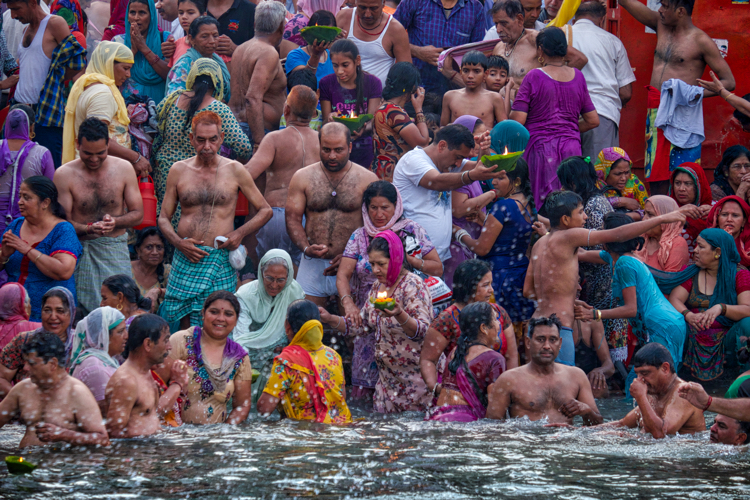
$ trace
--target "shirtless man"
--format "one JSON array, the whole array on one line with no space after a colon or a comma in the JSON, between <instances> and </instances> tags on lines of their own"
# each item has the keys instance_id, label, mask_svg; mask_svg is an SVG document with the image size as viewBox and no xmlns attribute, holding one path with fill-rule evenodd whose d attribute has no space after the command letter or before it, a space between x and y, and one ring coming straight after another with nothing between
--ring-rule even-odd
<instances>
[{"instance_id":1,"label":"shirtless man","mask_svg":"<svg viewBox=\"0 0 750 500\"><path fill-rule=\"evenodd\" d=\"M17 383L0 403L0 428L17 417L26 428L26 432L18 447L37 446L58 442L64 442L76 445L99 445L106 446L110 444L100 411L92 393L82 382L69 376L64 366L60 361L65 359L65 345L55 334L45 331L33 334L22 349L25 361L29 368L29 378Z\"/></svg>"},{"instance_id":2,"label":"shirtless man","mask_svg":"<svg viewBox=\"0 0 750 500\"><path fill-rule=\"evenodd\" d=\"M561 423L572 424L574 416L580 415L587 426L599 424L604 421L596 405L588 378L581 369L560 364L555 362L561 346L560 328L561 324L558 318L553 314L549 317L537 317L530 320L525 344L530 357L528 364L504 372L488 389L488 399L487 418L504 419L508 411L511 418L527 416L532 421L548 418L550 423Z\"/></svg>"},{"instance_id":3,"label":"shirtless man","mask_svg":"<svg viewBox=\"0 0 750 500\"><path fill-rule=\"evenodd\" d=\"M657 43L648 94L646 135L645 176L650 181L651 194L667 194L671 172L682 162L700 162L700 144L694 148L683 149L672 145L656 126L656 114L659 106L662 84L671 79L681 80L689 85L696 86L707 65L711 68L726 89L730 91L735 90L735 81L730 68L711 37L694 25L692 19L694 0L663 0L657 12L653 11L646 5L637 0L624 0L619 4L638 21L657 32ZM709 90L704 90L704 98L718 95Z\"/></svg>"},{"instance_id":4,"label":"shirtless man","mask_svg":"<svg viewBox=\"0 0 750 500\"><path fill-rule=\"evenodd\" d=\"M342 9L336 15L337 25L346 31L348 38L356 44L362 56L362 69L367 72L379 78L384 86L390 69L396 62L412 62L408 35L402 24L394 17L383 12L384 0L357 0L355 9ZM376 58L373 54L373 49L379 53ZM442 49L438 49L435 59ZM382 34L380 26L384 26Z\"/></svg>"},{"instance_id":5,"label":"shirtless man","mask_svg":"<svg viewBox=\"0 0 750 500\"><path fill-rule=\"evenodd\" d=\"M278 48L282 40L286 21L284 4L277 2L261 2L255 9L255 36L235 49L232 57L231 72L231 95L229 106L253 144L253 150L257 149L267 131L278 130L284 106L287 80L279 57Z\"/></svg>"},{"instance_id":6,"label":"shirtless man","mask_svg":"<svg viewBox=\"0 0 750 500\"><path fill-rule=\"evenodd\" d=\"M229 252L236 250L244 237L259 230L271 217L272 213L243 164L217 155L224 138L220 117L212 111L202 111L193 119L190 141L198 155L176 163L170 169L158 224L165 237L176 249L164 301L164 318L171 322L180 320L181 329L202 324L201 312L205 299L213 292L219 290L236 291L236 273L229 261ZM238 229L234 230L234 219L239 190L256 210L256 215ZM181 206L181 215L176 233L171 223L178 202ZM217 237L225 238L224 242L216 242Z\"/></svg>"},{"instance_id":7,"label":"shirtless man","mask_svg":"<svg viewBox=\"0 0 750 500\"><path fill-rule=\"evenodd\" d=\"M671 354L667 348L657 343L648 343L633 356L633 362L637 376L630 386L630 392L638 406L619 421L607 423L602 426L640 428L641 432L649 433L655 438L660 439L668 435L683 434L692 434L706 430L703 410L697 408L678 396L678 388L685 382L677 377Z\"/></svg>"},{"instance_id":8,"label":"shirtless man","mask_svg":"<svg viewBox=\"0 0 750 500\"><path fill-rule=\"evenodd\" d=\"M659 224L686 220L682 210L609 230L587 230L582 227L587 218L580 196L572 191L555 191L549 195L545 201L544 207L551 226L550 231L534 245L523 289L524 296L537 301L538 305L533 317L547 317L554 313L558 314L562 326L560 332L562 340L558 362L574 367L575 349L573 338L574 305L579 281L578 247L595 246L611 242L628 240L638 236Z\"/></svg>"},{"instance_id":9,"label":"shirtless man","mask_svg":"<svg viewBox=\"0 0 750 500\"><path fill-rule=\"evenodd\" d=\"M484 87L488 70L488 58L480 51L470 51L462 57L460 74L464 88L446 92L443 98L441 121L441 127L446 125L465 115L477 116L490 131L495 124L507 119L503 100L499 94Z\"/></svg>"},{"instance_id":10,"label":"shirtless man","mask_svg":"<svg viewBox=\"0 0 750 500\"><path fill-rule=\"evenodd\" d=\"M302 250L303 256L296 279L305 292L306 298L320 306L325 306L327 298L337 294L336 273L347 242L354 230L362 226L362 195L369 184L378 180L372 171L350 161L351 145L351 135L348 128L340 123L333 122L323 125L320 131L320 161L298 170L291 179L286 206L286 222L287 232L296 246ZM307 218L303 228L303 216Z\"/></svg>"},{"instance_id":11,"label":"shirtless man","mask_svg":"<svg viewBox=\"0 0 750 500\"><path fill-rule=\"evenodd\" d=\"M189 381L187 366L183 361L175 361L172 367L169 387L160 396L158 387L151 373L152 368L160 364L166 359L171 348L169 327L165 320L155 314L146 314L135 317L129 328L126 345L127 359L110 378L105 391L105 397L108 407L106 426L111 438L128 438L153 435L159 431L161 426L159 418L172 408L182 389Z\"/></svg>"},{"instance_id":12,"label":"shirtless man","mask_svg":"<svg viewBox=\"0 0 750 500\"><path fill-rule=\"evenodd\" d=\"M257 257L259 261L269 249L280 248L289 253L295 266L299 266L303 250L294 245L286 230L285 211L289 184L293 175L303 167L319 161L320 153L318 133L310 128L310 120L316 116L317 96L311 88L303 85L296 85L290 92L284 107L284 115L287 125L285 129L269 133L246 167L255 181L265 173L265 188L264 197L273 210L273 217L257 234Z\"/></svg>"},{"instance_id":13,"label":"shirtless man","mask_svg":"<svg viewBox=\"0 0 750 500\"><path fill-rule=\"evenodd\" d=\"M714 398L708 395L702 385L694 382L681 384L678 389L679 397L689 402L695 407L703 411L711 411L742 422L750 422L750 398L739 397L731 399L721 398Z\"/></svg>"},{"instance_id":14,"label":"shirtless man","mask_svg":"<svg viewBox=\"0 0 750 500\"><path fill-rule=\"evenodd\" d=\"M109 133L107 125L97 118L88 118L82 122L78 132L77 143L80 158L65 164L55 172L54 179L59 195L59 201L76 231L83 246L83 252L75 271L79 317L84 317L99 306L101 298L99 292L102 283L107 277L117 274L132 275L126 230L140 224L143 218L143 204L136 175L131 164L127 161L108 154Z\"/></svg>"}]
</instances>

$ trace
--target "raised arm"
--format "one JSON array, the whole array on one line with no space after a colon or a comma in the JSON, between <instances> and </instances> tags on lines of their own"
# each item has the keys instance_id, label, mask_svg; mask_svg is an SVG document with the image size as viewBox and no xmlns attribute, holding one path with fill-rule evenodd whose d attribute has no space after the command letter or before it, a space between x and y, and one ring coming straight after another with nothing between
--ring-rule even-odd
<instances>
[{"instance_id":1,"label":"raised arm","mask_svg":"<svg viewBox=\"0 0 750 500\"><path fill-rule=\"evenodd\" d=\"M750 421L750 398L740 398L732 399L714 398L709 396L701 385L697 383L692 382L690 383L683 383L678 389L678 393L681 398L685 399L698 409L715 412L740 421Z\"/></svg>"},{"instance_id":2,"label":"raised arm","mask_svg":"<svg viewBox=\"0 0 750 500\"><path fill-rule=\"evenodd\" d=\"M590 231L590 239L589 236L589 230L581 229L576 229L575 235L571 235L569 241L572 245L575 238L575 246L591 246L604 244L612 242L617 242L626 241L637 237L651 229L661 224L665 224L675 222L685 222L685 215L680 211L676 211L645 220L624 225L614 229L597 231Z\"/></svg>"},{"instance_id":3,"label":"raised arm","mask_svg":"<svg viewBox=\"0 0 750 500\"><path fill-rule=\"evenodd\" d=\"M659 13L651 10L646 4L642 3L638 0L620 0L619 4L635 18L640 23L656 31L658 27L659 19Z\"/></svg>"},{"instance_id":4,"label":"raised arm","mask_svg":"<svg viewBox=\"0 0 750 500\"><path fill-rule=\"evenodd\" d=\"M494 245L501 232L502 232L503 226L493 215L489 215L480 234L479 238L475 240L468 234L462 234L460 241L468 247L473 252L479 256L484 256L488 254Z\"/></svg>"}]
</instances>

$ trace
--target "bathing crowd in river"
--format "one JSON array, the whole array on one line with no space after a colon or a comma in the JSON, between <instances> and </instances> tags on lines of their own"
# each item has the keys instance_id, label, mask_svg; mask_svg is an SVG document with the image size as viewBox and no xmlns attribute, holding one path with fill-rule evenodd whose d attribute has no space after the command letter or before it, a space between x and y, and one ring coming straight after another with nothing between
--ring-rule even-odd
<instances>
[{"instance_id":1,"label":"bathing crowd in river","mask_svg":"<svg viewBox=\"0 0 750 500\"><path fill-rule=\"evenodd\" d=\"M623 43L602 28L608 9L598 1L478 0L300 0L288 9L279 1L163 0L114 0L104 41L86 42L86 12L76 0L37 3L12 0L0 40L7 78L0 85L16 88L0 145L0 208L5 212L0 260L0 426L17 422L27 427L20 447L56 442L108 446L110 438L150 436L171 425L244 423L250 412L335 425L351 424L350 402L380 413L422 412L427 420L462 422L523 417L568 427L580 416L584 426L637 427L656 438L706 431L704 411L717 412L710 441L739 445L750 441L750 270L750 151L739 144L726 149L710 184L699 159L704 139L701 99L726 100L745 129L750 131L750 102L734 95L733 73L708 35L692 24L693 0L663 0L657 13L636 0L620 0L619 5L658 34L646 124L645 183L631 171L632 161L618 143L619 112L630 99L635 78ZM638 406L617 422L604 423L596 399L631 396ZM739 374L723 398L710 398L699 383ZM711 80L700 80L708 64Z\"/></svg>"}]
</instances>

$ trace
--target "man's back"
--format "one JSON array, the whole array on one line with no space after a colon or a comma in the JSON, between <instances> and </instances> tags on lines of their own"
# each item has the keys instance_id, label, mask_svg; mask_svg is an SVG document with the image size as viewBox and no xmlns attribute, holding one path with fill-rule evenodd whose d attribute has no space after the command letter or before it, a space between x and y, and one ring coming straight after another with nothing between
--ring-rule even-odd
<instances>
[{"instance_id":1,"label":"man's back","mask_svg":"<svg viewBox=\"0 0 750 500\"><path fill-rule=\"evenodd\" d=\"M232 58L230 83L231 87L231 96L229 107L235 115L240 123L248 123L250 117L246 115L246 98L258 63L267 71L268 81L266 91L262 98L263 102L273 106L263 106L263 115L266 128L278 129L282 109L285 98L286 82L286 76L281 67L278 52L273 46L253 38L239 46L235 51Z\"/></svg>"},{"instance_id":2,"label":"man's back","mask_svg":"<svg viewBox=\"0 0 750 500\"><path fill-rule=\"evenodd\" d=\"M320 158L320 153L318 133L309 127L290 125L282 130L269 133L264 140L260 148L266 148L266 141L273 151L273 161L266 171L266 179L264 196L272 207L285 207L289 184L294 173L306 166L318 162ZM252 159L250 163L252 169Z\"/></svg>"},{"instance_id":3,"label":"man's back","mask_svg":"<svg viewBox=\"0 0 750 500\"><path fill-rule=\"evenodd\" d=\"M150 435L159 431L160 423L158 415L159 391L157 386L149 371L144 375L137 370L126 360L111 377L105 391L108 408L107 421L107 429L112 437L133 437Z\"/></svg>"},{"instance_id":4,"label":"man's back","mask_svg":"<svg viewBox=\"0 0 750 500\"><path fill-rule=\"evenodd\" d=\"M567 327L572 327L573 321L573 309L579 280L577 248L572 248L567 241L568 235L564 234L570 230L557 230L549 233L538 241L533 248L530 263L533 273L534 290L538 306L534 316L549 316L554 313L558 315L563 325Z\"/></svg>"}]
</instances>

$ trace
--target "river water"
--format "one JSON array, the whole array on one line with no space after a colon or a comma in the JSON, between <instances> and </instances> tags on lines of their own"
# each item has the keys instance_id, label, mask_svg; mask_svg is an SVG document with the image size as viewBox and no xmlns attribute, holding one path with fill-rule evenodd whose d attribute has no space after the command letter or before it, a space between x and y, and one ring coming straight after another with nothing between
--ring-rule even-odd
<instances>
[{"instance_id":1,"label":"river water","mask_svg":"<svg viewBox=\"0 0 750 500\"><path fill-rule=\"evenodd\" d=\"M262 421L253 414L242 426L185 426L148 439L116 441L110 449L80 449L61 447L27 450L22 455L40 466L30 475L12 476L0 470L0 499L182 498L282 498L295 496L334 498L534 498L595 499L643 498L726 499L750 498L750 456L748 449L708 444L708 432L695 436L680 436L658 441L631 431L607 431L555 429L524 420L501 422L450 423L422 422L422 415L377 416L354 408L357 424L347 427L332 427L306 422ZM15 454L22 435L20 426L14 425L0 429L0 456ZM633 406L615 398L598 403L606 421L621 417ZM706 414L710 426L714 414Z\"/></svg>"}]
</instances>

